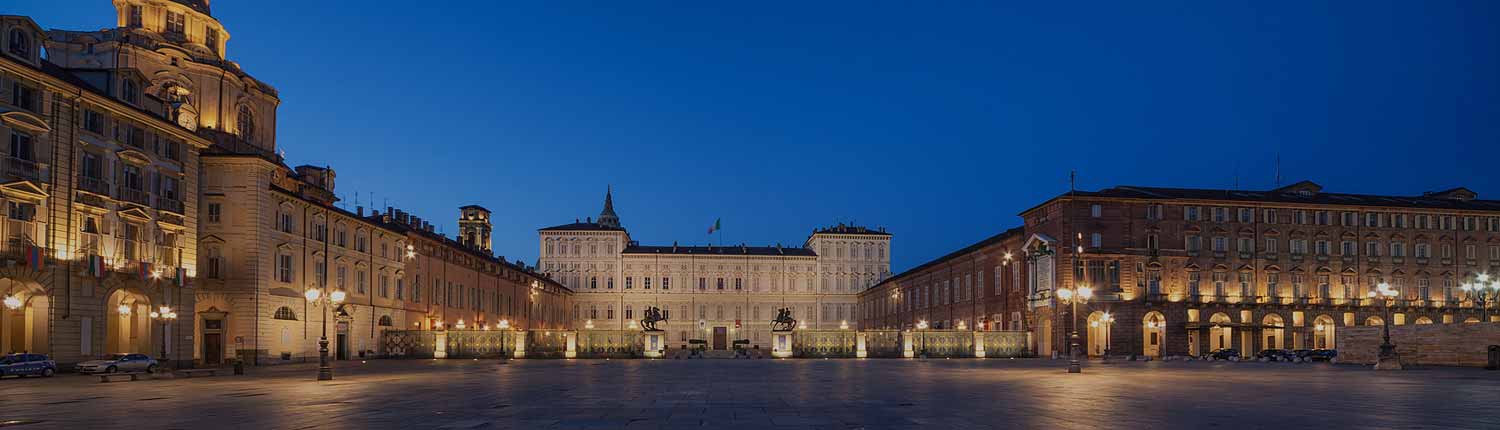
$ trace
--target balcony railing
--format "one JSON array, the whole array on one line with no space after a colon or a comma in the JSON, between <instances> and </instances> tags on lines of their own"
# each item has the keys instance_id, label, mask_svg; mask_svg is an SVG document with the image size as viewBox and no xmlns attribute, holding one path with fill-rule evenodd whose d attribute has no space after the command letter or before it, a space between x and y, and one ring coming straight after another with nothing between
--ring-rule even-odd
<instances>
[{"instance_id":1,"label":"balcony railing","mask_svg":"<svg viewBox=\"0 0 1500 430\"><path fill-rule=\"evenodd\" d=\"M38 163L34 161L15 157L7 157L5 164L5 171L7 175L27 180L36 181L40 179L40 171Z\"/></svg>"},{"instance_id":2,"label":"balcony railing","mask_svg":"<svg viewBox=\"0 0 1500 430\"><path fill-rule=\"evenodd\" d=\"M179 200L169 199L162 197L156 197L156 208L162 210L180 214L184 212L183 203Z\"/></svg>"},{"instance_id":3,"label":"balcony railing","mask_svg":"<svg viewBox=\"0 0 1500 430\"><path fill-rule=\"evenodd\" d=\"M45 242L43 237L44 231L41 224L36 222L23 220L6 218L3 224L3 243L0 243L0 252L10 257L19 258L29 246L38 246Z\"/></svg>"},{"instance_id":4,"label":"balcony railing","mask_svg":"<svg viewBox=\"0 0 1500 430\"><path fill-rule=\"evenodd\" d=\"M78 184L79 189L88 192L105 196L110 196L110 184L104 180L85 176L80 176Z\"/></svg>"},{"instance_id":5,"label":"balcony railing","mask_svg":"<svg viewBox=\"0 0 1500 430\"><path fill-rule=\"evenodd\" d=\"M150 204L148 196L146 192L142 190L121 187L119 199L149 207Z\"/></svg>"}]
</instances>

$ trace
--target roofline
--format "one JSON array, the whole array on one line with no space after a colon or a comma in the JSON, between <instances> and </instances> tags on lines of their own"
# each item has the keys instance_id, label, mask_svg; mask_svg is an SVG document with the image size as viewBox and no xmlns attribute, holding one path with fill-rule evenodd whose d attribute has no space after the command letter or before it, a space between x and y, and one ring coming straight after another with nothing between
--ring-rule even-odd
<instances>
[{"instance_id":1,"label":"roofline","mask_svg":"<svg viewBox=\"0 0 1500 430\"><path fill-rule=\"evenodd\" d=\"M949 253L889 277L865 289L865 291L870 291L890 282L951 260L979 249L1002 241L1015 236L1023 236L1025 232L1023 226L1018 226L1003 231L960 249Z\"/></svg>"}]
</instances>

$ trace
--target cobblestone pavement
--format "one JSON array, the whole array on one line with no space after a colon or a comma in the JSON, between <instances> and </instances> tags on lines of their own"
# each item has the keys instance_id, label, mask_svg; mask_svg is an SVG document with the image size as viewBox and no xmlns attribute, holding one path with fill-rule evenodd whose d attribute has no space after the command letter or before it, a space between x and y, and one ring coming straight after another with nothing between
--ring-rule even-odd
<instances>
[{"instance_id":1,"label":"cobblestone pavement","mask_svg":"<svg viewBox=\"0 0 1500 430\"><path fill-rule=\"evenodd\" d=\"M374 360L337 363L337 380L316 383L311 365L253 368L248 376L160 379L100 384L96 378L78 375L0 380L0 427L21 429L206 428L300 429L305 428L437 428L446 429L535 428L799 428L870 429L897 428L963 429L970 428L1500 428L1500 373L1477 369L1437 368L1378 373L1365 367L1319 364L1169 362L1090 363L1082 375L1066 375L1064 360L871 360L521 360L509 362L456 360Z\"/></svg>"}]
</instances>

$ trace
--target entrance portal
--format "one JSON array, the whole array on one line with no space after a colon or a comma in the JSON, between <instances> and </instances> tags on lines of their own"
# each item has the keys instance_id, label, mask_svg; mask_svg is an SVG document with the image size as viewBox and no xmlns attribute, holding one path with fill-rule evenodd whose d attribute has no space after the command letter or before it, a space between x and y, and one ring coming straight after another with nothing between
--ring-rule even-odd
<instances>
[{"instance_id":1,"label":"entrance portal","mask_svg":"<svg viewBox=\"0 0 1500 430\"><path fill-rule=\"evenodd\" d=\"M712 348L715 350L723 350L727 349L727 327L715 327L713 331Z\"/></svg>"}]
</instances>

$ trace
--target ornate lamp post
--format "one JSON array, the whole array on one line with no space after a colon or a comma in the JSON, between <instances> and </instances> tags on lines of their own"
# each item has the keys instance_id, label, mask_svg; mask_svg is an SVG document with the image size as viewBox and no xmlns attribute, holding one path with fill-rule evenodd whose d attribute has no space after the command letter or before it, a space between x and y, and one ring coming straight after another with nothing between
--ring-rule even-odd
<instances>
[{"instance_id":1,"label":"ornate lamp post","mask_svg":"<svg viewBox=\"0 0 1500 430\"><path fill-rule=\"evenodd\" d=\"M162 306L156 311L149 312L149 317L153 320L161 324L161 337L162 341L160 358L164 362L167 356L166 349L168 341L166 335L166 327L178 318L177 313L168 306Z\"/></svg>"},{"instance_id":2,"label":"ornate lamp post","mask_svg":"<svg viewBox=\"0 0 1500 430\"><path fill-rule=\"evenodd\" d=\"M1062 288L1057 291L1057 295L1058 299L1067 304L1071 304L1071 320L1072 330L1070 336L1070 360L1068 373L1081 373L1081 368L1079 360L1079 337L1077 320L1078 306L1081 303L1085 303L1091 298L1092 290L1087 284L1079 286L1077 291L1067 288Z\"/></svg>"},{"instance_id":3,"label":"ornate lamp post","mask_svg":"<svg viewBox=\"0 0 1500 430\"><path fill-rule=\"evenodd\" d=\"M1490 278L1487 273L1481 273L1476 276L1476 281L1471 283L1465 283L1460 288L1481 307L1481 321L1489 321L1488 309L1491 302L1500 297L1500 281L1494 282L1489 282Z\"/></svg>"},{"instance_id":4,"label":"ornate lamp post","mask_svg":"<svg viewBox=\"0 0 1500 430\"><path fill-rule=\"evenodd\" d=\"M317 375L317 380L333 380L333 374L329 359L329 343L327 335L329 307L341 307L347 294L341 290L336 290L325 296L320 289L314 288L306 291L305 296L308 301L314 305L321 307L323 311L322 332L319 341L319 365Z\"/></svg>"},{"instance_id":5,"label":"ornate lamp post","mask_svg":"<svg viewBox=\"0 0 1500 430\"><path fill-rule=\"evenodd\" d=\"M1401 369L1399 358L1394 349L1394 345L1390 341L1390 308L1399 293L1387 283L1383 282L1377 285L1377 290L1366 293L1371 299L1382 298L1384 314L1383 321L1383 341L1379 348L1378 360L1375 369L1380 370L1397 370Z\"/></svg>"},{"instance_id":6,"label":"ornate lamp post","mask_svg":"<svg viewBox=\"0 0 1500 430\"><path fill-rule=\"evenodd\" d=\"M1091 322L1091 327L1096 327L1101 328L1105 346L1102 352L1103 361L1107 362L1109 358L1111 346L1112 324L1115 320L1111 313L1105 312L1098 321Z\"/></svg>"}]
</instances>

